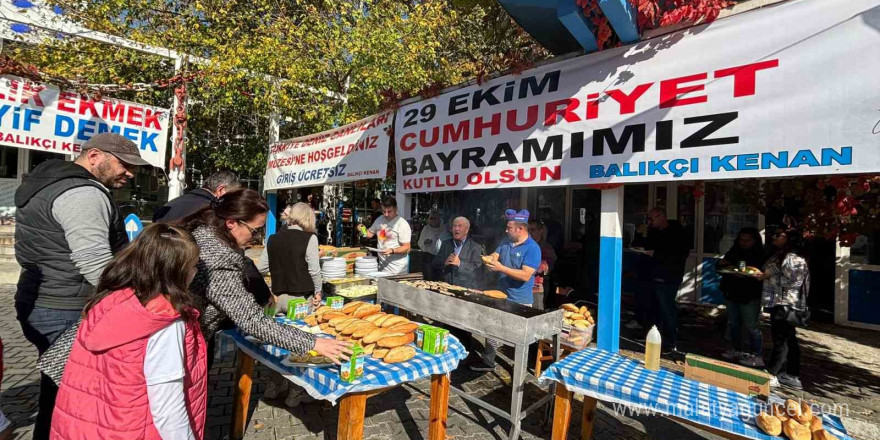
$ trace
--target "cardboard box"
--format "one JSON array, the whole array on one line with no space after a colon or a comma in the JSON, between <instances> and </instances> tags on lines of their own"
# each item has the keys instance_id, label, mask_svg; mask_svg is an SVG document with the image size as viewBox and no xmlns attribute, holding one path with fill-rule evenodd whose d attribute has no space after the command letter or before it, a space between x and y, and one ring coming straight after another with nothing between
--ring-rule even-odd
<instances>
[{"instance_id":1,"label":"cardboard box","mask_svg":"<svg viewBox=\"0 0 880 440\"><path fill-rule=\"evenodd\" d=\"M685 363L685 377L694 380L749 395L757 395L770 396L770 373L697 355L688 354Z\"/></svg>"},{"instance_id":2,"label":"cardboard box","mask_svg":"<svg viewBox=\"0 0 880 440\"><path fill-rule=\"evenodd\" d=\"M341 310L344 306L344 298L340 296L331 296L326 298L325 304L329 307L334 310Z\"/></svg>"},{"instance_id":3,"label":"cardboard box","mask_svg":"<svg viewBox=\"0 0 880 440\"><path fill-rule=\"evenodd\" d=\"M428 325L421 325L416 331L416 343L417 347L428 354L437 355L445 353L448 348L448 340L449 334L448 330Z\"/></svg>"},{"instance_id":4,"label":"cardboard box","mask_svg":"<svg viewBox=\"0 0 880 440\"><path fill-rule=\"evenodd\" d=\"M287 307L287 318L297 320L304 319L309 313L309 303L306 299L302 298L297 298L289 300Z\"/></svg>"},{"instance_id":5,"label":"cardboard box","mask_svg":"<svg viewBox=\"0 0 880 440\"><path fill-rule=\"evenodd\" d=\"M343 362L339 367L339 376L341 381L347 383L352 383L362 377L364 372L364 350L358 345L354 345L351 349L352 353L348 362Z\"/></svg>"}]
</instances>

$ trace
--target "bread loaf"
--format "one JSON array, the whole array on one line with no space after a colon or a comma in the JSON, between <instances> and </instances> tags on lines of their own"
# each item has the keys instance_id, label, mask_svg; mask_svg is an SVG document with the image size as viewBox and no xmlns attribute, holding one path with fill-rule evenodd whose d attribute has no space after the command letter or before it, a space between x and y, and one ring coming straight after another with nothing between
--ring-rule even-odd
<instances>
[{"instance_id":1,"label":"bread loaf","mask_svg":"<svg viewBox=\"0 0 880 440\"><path fill-rule=\"evenodd\" d=\"M812 440L838 440L838 438L827 431L823 429L821 429L812 433Z\"/></svg>"},{"instance_id":2,"label":"bread loaf","mask_svg":"<svg viewBox=\"0 0 880 440\"><path fill-rule=\"evenodd\" d=\"M573 313L579 313L579 307L573 304L564 304L563 303L562 308L568 312Z\"/></svg>"},{"instance_id":3,"label":"bread loaf","mask_svg":"<svg viewBox=\"0 0 880 440\"><path fill-rule=\"evenodd\" d=\"M372 357L375 359L382 360L387 353L388 353L390 349L384 348L380 348L377 346L373 351Z\"/></svg>"},{"instance_id":4,"label":"bread loaf","mask_svg":"<svg viewBox=\"0 0 880 440\"><path fill-rule=\"evenodd\" d=\"M801 417L802 411L800 403L791 399L785 400L785 410L787 415L789 419L793 419L796 421Z\"/></svg>"},{"instance_id":5,"label":"bread loaf","mask_svg":"<svg viewBox=\"0 0 880 440\"><path fill-rule=\"evenodd\" d=\"M419 324L411 322L393 325L390 329L393 332L397 332L406 334L415 331L419 326Z\"/></svg>"},{"instance_id":6,"label":"bread loaf","mask_svg":"<svg viewBox=\"0 0 880 440\"><path fill-rule=\"evenodd\" d=\"M347 319L342 321L338 323L335 327L336 330L340 332L350 325L354 324L360 321L354 318L349 318Z\"/></svg>"},{"instance_id":7,"label":"bread loaf","mask_svg":"<svg viewBox=\"0 0 880 440\"><path fill-rule=\"evenodd\" d=\"M362 342L366 344L371 344L376 342L380 338L391 331L387 329L377 328L370 332L362 338Z\"/></svg>"},{"instance_id":8,"label":"bread loaf","mask_svg":"<svg viewBox=\"0 0 880 440\"><path fill-rule=\"evenodd\" d=\"M807 426L810 426L810 422L812 421L813 417L812 409L810 404L804 400L800 402L801 409L801 413L797 418L798 422Z\"/></svg>"},{"instance_id":9,"label":"bread loaf","mask_svg":"<svg viewBox=\"0 0 880 440\"><path fill-rule=\"evenodd\" d=\"M331 326L336 327L343 322L346 321L353 319L346 315L344 315L337 317L333 317L327 321ZM327 313L324 317L331 314Z\"/></svg>"},{"instance_id":10,"label":"bread loaf","mask_svg":"<svg viewBox=\"0 0 880 440\"><path fill-rule=\"evenodd\" d=\"M352 301L344 306L341 311L346 314L351 314L362 305L366 303L359 301Z\"/></svg>"},{"instance_id":11,"label":"bread loaf","mask_svg":"<svg viewBox=\"0 0 880 440\"><path fill-rule=\"evenodd\" d=\"M382 316L373 322L378 326L382 328L382 324L386 321L396 316L396 315L391 314L387 314L383 316Z\"/></svg>"},{"instance_id":12,"label":"bread loaf","mask_svg":"<svg viewBox=\"0 0 880 440\"><path fill-rule=\"evenodd\" d=\"M812 440L812 434L809 429L805 426L800 424L794 418L790 418L785 422L783 424L783 431L786 436L791 440Z\"/></svg>"},{"instance_id":13,"label":"bread loaf","mask_svg":"<svg viewBox=\"0 0 880 440\"><path fill-rule=\"evenodd\" d=\"M333 310L330 306L322 305L315 310L314 315L318 317L322 316L324 314Z\"/></svg>"},{"instance_id":14,"label":"bread loaf","mask_svg":"<svg viewBox=\"0 0 880 440\"><path fill-rule=\"evenodd\" d=\"M395 325L405 323L410 321L408 319L400 316L393 315L384 321L378 326L384 328L390 328Z\"/></svg>"},{"instance_id":15,"label":"bread loaf","mask_svg":"<svg viewBox=\"0 0 880 440\"><path fill-rule=\"evenodd\" d=\"M503 292L498 290L487 290L483 292L485 296L487 296L493 298L502 299L506 299L507 295Z\"/></svg>"},{"instance_id":16,"label":"bread loaf","mask_svg":"<svg viewBox=\"0 0 880 440\"><path fill-rule=\"evenodd\" d=\"M571 319L573 321L583 320L587 319L585 318L587 317L582 314L578 313L574 313L568 318Z\"/></svg>"},{"instance_id":17,"label":"bread loaf","mask_svg":"<svg viewBox=\"0 0 880 440\"><path fill-rule=\"evenodd\" d=\"M339 312L327 312L321 316L321 322L329 322L333 320L333 319L337 319L342 318L347 320L348 316Z\"/></svg>"},{"instance_id":18,"label":"bread loaf","mask_svg":"<svg viewBox=\"0 0 880 440\"><path fill-rule=\"evenodd\" d=\"M819 431L824 429L822 421L822 419L814 416L810 423L810 430L813 432Z\"/></svg>"},{"instance_id":19,"label":"bread loaf","mask_svg":"<svg viewBox=\"0 0 880 440\"><path fill-rule=\"evenodd\" d=\"M381 310L381 305L374 305L366 304L360 307L354 312L353 317L362 319L371 315L379 313Z\"/></svg>"},{"instance_id":20,"label":"bread loaf","mask_svg":"<svg viewBox=\"0 0 880 440\"><path fill-rule=\"evenodd\" d=\"M405 345L413 342L415 337L413 333L406 334L394 333L390 333L381 337L377 342L377 346L384 348L393 348Z\"/></svg>"},{"instance_id":21,"label":"bread loaf","mask_svg":"<svg viewBox=\"0 0 880 440\"><path fill-rule=\"evenodd\" d=\"M362 339L371 332L378 328L374 324L367 322L352 333L352 337L356 339Z\"/></svg>"},{"instance_id":22,"label":"bread loaf","mask_svg":"<svg viewBox=\"0 0 880 440\"><path fill-rule=\"evenodd\" d=\"M586 316L590 316L590 314L589 309L585 306L581 306L579 310L579 313L582 315Z\"/></svg>"},{"instance_id":23,"label":"bread loaf","mask_svg":"<svg viewBox=\"0 0 880 440\"><path fill-rule=\"evenodd\" d=\"M377 320L382 317L387 315L383 312L381 312L374 314L370 315L364 319L372 323L376 323Z\"/></svg>"},{"instance_id":24,"label":"bread loaf","mask_svg":"<svg viewBox=\"0 0 880 440\"><path fill-rule=\"evenodd\" d=\"M316 316L308 316L303 319L303 320L305 324L311 327L318 325L318 321Z\"/></svg>"},{"instance_id":25,"label":"bread loaf","mask_svg":"<svg viewBox=\"0 0 880 440\"><path fill-rule=\"evenodd\" d=\"M586 320L575 320L577 321L573 321L572 325L577 328L585 329L590 327L592 325Z\"/></svg>"},{"instance_id":26,"label":"bread loaf","mask_svg":"<svg viewBox=\"0 0 880 440\"><path fill-rule=\"evenodd\" d=\"M363 350L365 355L371 355L375 349L376 348L376 344L369 344L365 346L364 345Z\"/></svg>"},{"instance_id":27,"label":"bread loaf","mask_svg":"<svg viewBox=\"0 0 880 440\"><path fill-rule=\"evenodd\" d=\"M761 430L769 435L774 436L779 436L782 432L782 422L775 416L766 413L762 411L756 418L756 423Z\"/></svg>"},{"instance_id":28,"label":"bread loaf","mask_svg":"<svg viewBox=\"0 0 880 440\"><path fill-rule=\"evenodd\" d=\"M784 405L776 403L778 404L772 404L770 413L776 417L780 419L780 421L784 423L789 418L786 412Z\"/></svg>"},{"instance_id":29,"label":"bread loaf","mask_svg":"<svg viewBox=\"0 0 880 440\"><path fill-rule=\"evenodd\" d=\"M389 350L387 354L383 357L383 361L387 363L395 363L404 362L409 360L416 356L416 352L414 347L408 346L401 346Z\"/></svg>"}]
</instances>

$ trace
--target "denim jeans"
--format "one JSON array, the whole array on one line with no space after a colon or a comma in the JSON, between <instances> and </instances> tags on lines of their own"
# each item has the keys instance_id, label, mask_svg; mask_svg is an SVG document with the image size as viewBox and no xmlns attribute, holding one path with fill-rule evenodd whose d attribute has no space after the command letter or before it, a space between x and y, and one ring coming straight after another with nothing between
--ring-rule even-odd
<instances>
[{"instance_id":1,"label":"denim jeans","mask_svg":"<svg viewBox=\"0 0 880 440\"><path fill-rule=\"evenodd\" d=\"M657 281L654 285L654 290L657 301L659 305L659 328L662 339L662 347L664 351L668 351L677 347L677 307L676 298L680 283L665 283Z\"/></svg>"},{"instance_id":2,"label":"denim jeans","mask_svg":"<svg viewBox=\"0 0 880 440\"><path fill-rule=\"evenodd\" d=\"M59 310L36 307L22 303L16 303L17 316L25 338L37 348L38 354L42 355L57 338L68 328L79 320L82 312L74 310ZM41 374L38 410L33 433L33 440L48 440L58 387L48 376Z\"/></svg>"},{"instance_id":3,"label":"denim jeans","mask_svg":"<svg viewBox=\"0 0 880 440\"><path fill-rule=\"evenodd\" d=\"M743 351L760 357L763 352L763 339L761 331L759 328L759 318L761 307L761 302L759 298L746 303L739 303L730 301L726 301L732 343L734 348L739 351ZM748 335L749 343L749 348L747 351L743 344L743 330Z\"/></svg>"}]
</instances>

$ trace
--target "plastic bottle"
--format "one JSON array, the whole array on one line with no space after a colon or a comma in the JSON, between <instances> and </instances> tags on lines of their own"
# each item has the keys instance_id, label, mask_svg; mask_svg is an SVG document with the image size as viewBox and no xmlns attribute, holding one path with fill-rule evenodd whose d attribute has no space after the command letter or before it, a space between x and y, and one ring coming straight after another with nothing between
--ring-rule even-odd
<instances>
[{"instance_id":1,"label":"plastic bottle","mask_svg":"<svg viewBox=\"0 0 880 440\"><path fill-rule=\"evenodd\" d=\"M654 371L659 371L659 366L661 351L661 335L656 326L653 325L647 336L645 347L645 368Z\"/></svg>"}]
</instances>

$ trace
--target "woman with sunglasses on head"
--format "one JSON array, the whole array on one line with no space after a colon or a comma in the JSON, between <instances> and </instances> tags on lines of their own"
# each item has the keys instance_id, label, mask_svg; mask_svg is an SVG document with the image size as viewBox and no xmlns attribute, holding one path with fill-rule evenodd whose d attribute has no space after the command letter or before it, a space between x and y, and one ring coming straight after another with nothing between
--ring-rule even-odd
<instances>
[{"instance_id":1,"label":"woman with sunglasses on head","mask_svg":"<svg viewBox=\"0 0 880 440\"><path fill-rule=\"evenodd\" d=\"M797 337L795 318L801 313L806 313L807 309L806 300L809 292L810 276L807 262L797 251L800 235L794 228L779 228L772 236L773 254L764 266L764 271L754 274L758 279L763 280L763 305L769 310L771 318L771 332L773 347L768 369L773 376L770 384L777 387L780 383L794 389L802 389L800 378L800 349Z\"/></svg>"},{"instance_id":2,"label":"woman with sunglasses on head","mask_svg":"<svg viewBox=\"0 0 880 440\"><path fill-rule=\"evenodd\" d=\"M239 189L228 193L212 201L210 206L186 218L184 222L195 239L200 251L200 259L196 276L191 286L193 293L204 301L204 312L201 317L201 327L210 347L214 333L220 329L223 322L229 319L244 332L270 344L289 350L295 354L304 354L311 349L337 362L347 360L350 353L347 343L325 338L318 338L295 328L277 323L274 318L266 316L251 294L245 288L244 280L245 246L260 238L260 232L265 225L268 211L268 204L256 191L249 189Z\"/></svg>"}]
</instances>

